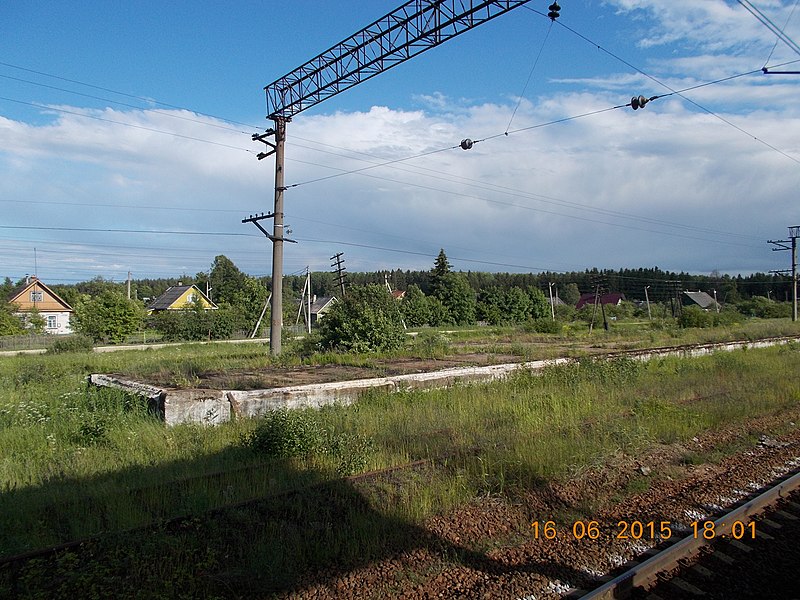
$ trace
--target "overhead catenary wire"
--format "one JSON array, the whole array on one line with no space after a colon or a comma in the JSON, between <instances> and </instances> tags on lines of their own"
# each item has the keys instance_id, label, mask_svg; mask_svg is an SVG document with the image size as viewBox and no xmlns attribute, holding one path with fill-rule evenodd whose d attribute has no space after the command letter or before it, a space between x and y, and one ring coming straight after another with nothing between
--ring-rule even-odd
<instances>
[{"instance_id":1,"label":"overhead catenary wire","mask_svg":"<svg viewBox=\"0 0 800 600\"><path fill-rule=\"evenodd\" d=\"M541 46L530 71L522 91L519 96L505 131L507 133L525 96L526 91L538 64L547 42L553 25L554 19L551 20Z\"/></svg>"},{"instance_id":2,"label":"overhead catenary wire","mask_svg":"<svg viewBox=\"0 0 800 600\"><path fill-rule=\"evenodd\" d=\"M760 22L776 35L779 40L784 42L788 47L796 53L800 55L800 46L791 38L768 17L748 0L738 0L738 3L742 6Z\"/></svg>"},{"instance_id":3,"label":"overhead catenary wire","mask_svg":"<svg viewBox=\"0 0 800 600\"><path fill-rule=\"evenodd\" d=\"M780 39L776 34L776 39L770 52L764 64L765 69L777 48ZM782 29L785 30L792 18L800 0L796 0L786 20Z\"/></svg>"}]
</instances>

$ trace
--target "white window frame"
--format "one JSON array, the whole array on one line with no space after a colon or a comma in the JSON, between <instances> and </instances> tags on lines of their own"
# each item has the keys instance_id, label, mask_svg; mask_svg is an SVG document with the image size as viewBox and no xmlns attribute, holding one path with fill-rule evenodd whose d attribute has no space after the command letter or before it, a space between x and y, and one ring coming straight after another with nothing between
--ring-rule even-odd
<instances>
[{"instance_id":1,"label":"white window frame","mask_svg":"<svg viewBox=\"0 0 800 600\"><path fill-rule=\"evenodd\" d=\"M47 329L57 329L59 328L58 317L55 315L48 315L47 318Z\"/></svg>"}]
</instances>

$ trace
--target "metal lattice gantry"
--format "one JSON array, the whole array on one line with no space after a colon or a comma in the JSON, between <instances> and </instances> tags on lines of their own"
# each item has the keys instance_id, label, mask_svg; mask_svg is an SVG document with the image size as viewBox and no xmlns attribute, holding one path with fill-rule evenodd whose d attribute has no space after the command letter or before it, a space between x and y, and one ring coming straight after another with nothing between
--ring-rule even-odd
<instances>
[{"instance_id":1,"label":"metal lattice gantry","mask_svg":"<svg viewBox=\"0 0 800 600\"><path fill-rule=\"evenodd\" d=\"M286 125L294 115L391 68L466 31L527 3L530 0L409 0L405 4L281 78L266 86L267 116L276 125L262 134L253 134L253 140L266 144L267 150L256 155L259 160L275 154L275 185L274 210L269 216L273 220L273 233L267 235L273 245L270 346L271 354L278 355L281 349L282 312L283 242L288 240L284 235L284 173ZM547 16L554 20L558 17L560 7L554 1Z\"/></svg>"},{"instance_id":2,"label":"metal lattice gantry","mask_svg":"<svg viewBox=\"0 0 800 600\"><path fill-rule=\"evenodd\" d=\"M268 119L291 119L294 115L383 72L470 29L497 17L528 2L530 0L411 0L395 10L265 87Z\"/></svg>"}]
</instances>

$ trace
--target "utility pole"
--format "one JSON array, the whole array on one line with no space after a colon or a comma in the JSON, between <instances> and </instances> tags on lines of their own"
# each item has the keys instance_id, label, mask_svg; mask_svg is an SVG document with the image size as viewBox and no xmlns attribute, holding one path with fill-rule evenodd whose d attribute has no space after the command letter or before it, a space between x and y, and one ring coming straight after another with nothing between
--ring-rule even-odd
<instances>
[{"instance_id":1,"label":"utility pole","mask_svg":"<svg viewBox=\"0 0 800 600\"><path fill-rule=\"evenodd\" d=\"M275 212L256 216L251 215L247 218L242 220L242 223L252 222L273 244L273 264L272 277L271 308L270 348L271 355L278 355L281 351L282 317L283 241L296 243L296 241L284 237L283 212L283 182L283 152L278 152L278 148L282 148L282 143L276 143L274 151L258 156L263 158L273 153L276 153L276 173ZM258 222L270 218L274 219L273 235L271 234ZM269 142L259 138L259 140L272 146ZM280 138L277 133L273 132L276 136L276 140Z\"/></svg>"},{"instance_id":2,"label":"utility pole","mask_svg":"<svg viewBox=\"0 0 800 600\"><path fill-rule=\"evenodd\" d=\"M283 250L283 194L286 189L284 177L284 147L287 123L297 114L473 28L526 4L530 0L476 0L465 3L461 0L407 0L403 5L348 38L265 87L268 117L275 125L263 134L253 134L252 139L267 145L270 149L257 155L259 160L275 154L275 177L274 232L269 238L273 243L272 304L270 343L272 355L279 354L281 349ZM554 22L560 15L560 6L554 1L547 16Z\"/></svg>"},{"instance_id":3,"label":"utility pole","mask_svg":"<svg viewBox=\"0 0 800 600\"><path fill-rule=\"evenodd\" d=\"M670 302L672 311L673 318L678 318L682 313L682 298L681 294L682 282L678 280L669 280L665 282L672 285L672 290Z\"/></svg>"},{"instance_id":4,"label":"utility pole","mask_svg":"<svg viewBox=\"0 0 800 600\"><path fill-rule=\"evenodd\" d=\"M131 298L131 275L132 275L130 271L128 271L127 274L127 279L126 283L127 291L127 299L130 300Z\"/></svg>"},{"instance_id":5,"label":"utility pole","mask_svg":"<svg viewBox=\"0 0 800 600\"><path fill-rule=\"evenodd\" d=\"M789 240L768 240L768 243L774 245L773 251L791 251L791 270L770 271L773 273L780 274L791 273L792 297L792 303L793 307L792 316L792 321L797 321L798 317L797 286L797 240L800 235L800 226L792 226L788 228L789 230Z\"/></svg>"},{"instance_id":6,"label":"utility pole","mask_svg":"<svg viewBox=\"0 0 800 600\"><path fill-rule=\"evenodd\" d=\"M343 253L339 252L329 259L334 262L330 266L335 268L337 275L337 281L339 285L341 292L342 298L344 298L346 293L345 290L345 281L346 275L344 264L344 260L342 259Z\"/></svg>"},{"instance_id":7,"label":"utility pole","mask_svg":"<svg viewBox=\"0 0 800 600\"><path fill-rule=\"evenodd\" d=\"M646 300L648 315L648 320L652 320L651 310L650 305L648 290L651 286L647 284L644 289Z\"/></svg>"},{"instance_id":8,"label":"utility pole","mask_svg":"<svg viewBox=\"0 0 800 600\"><path fill-rule=\"evenodd\" d=\"M552 282L548 282L549 288L549 294L551 310L551 316L553 321L555 321L553 291L552 291L554 283Z\"/></svg>"}]
</instances>

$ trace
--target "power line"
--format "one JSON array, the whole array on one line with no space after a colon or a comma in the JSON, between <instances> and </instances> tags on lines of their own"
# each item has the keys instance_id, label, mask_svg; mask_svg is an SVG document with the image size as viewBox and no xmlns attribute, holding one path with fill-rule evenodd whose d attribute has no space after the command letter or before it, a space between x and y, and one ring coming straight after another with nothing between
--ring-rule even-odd
<instances>
[{"instance_id":1,"label":"power line","mask_svg":"<svg viewBox=\"0 0 800 600\"><path fill-rule=\"evenodd\" d=\"M252 150L223 143L163 130L151 127L118 121L75 111L71 111L63 108L32 102L23 101L5 97L0 97L1 100L34 107L50 111L54 111L84 118L88 118L108 123L132 128L175 137L241 151L256 155Z\"/></svg>"},{"instance_id":2,"label":"power line","mask_svg":"<svg viewBox=\"0 0 800 600\"><path fill-rule=\"evenodd\" d=\"M122 96L138 100L147 104L154 104L173 109L189 111L199 115L213 118L233 124L240 125L253 129L258 129L258 127L253 125L214 115L175 105L170 104L148 97L141 96L119 91L108 88L95 85L89 83L52 74L0 61L0 66L4 66L30 73L55 79Z\"/></svg>"},{"instance_id":3,"label":"power line","mask_svg":"<svg viewBox=\"0 0 800 600\"><path fill-rule=\"evenodd\" d=\"M105 228L88 228L66 227L30 226L0 225L0 229L36 230L55 231L90 232L107 233L131 233L161 235L213 236L248 237L257 237L252 234L223 232L178 231L174 230L148 230Z\"/></svg>"}]
</instances>

